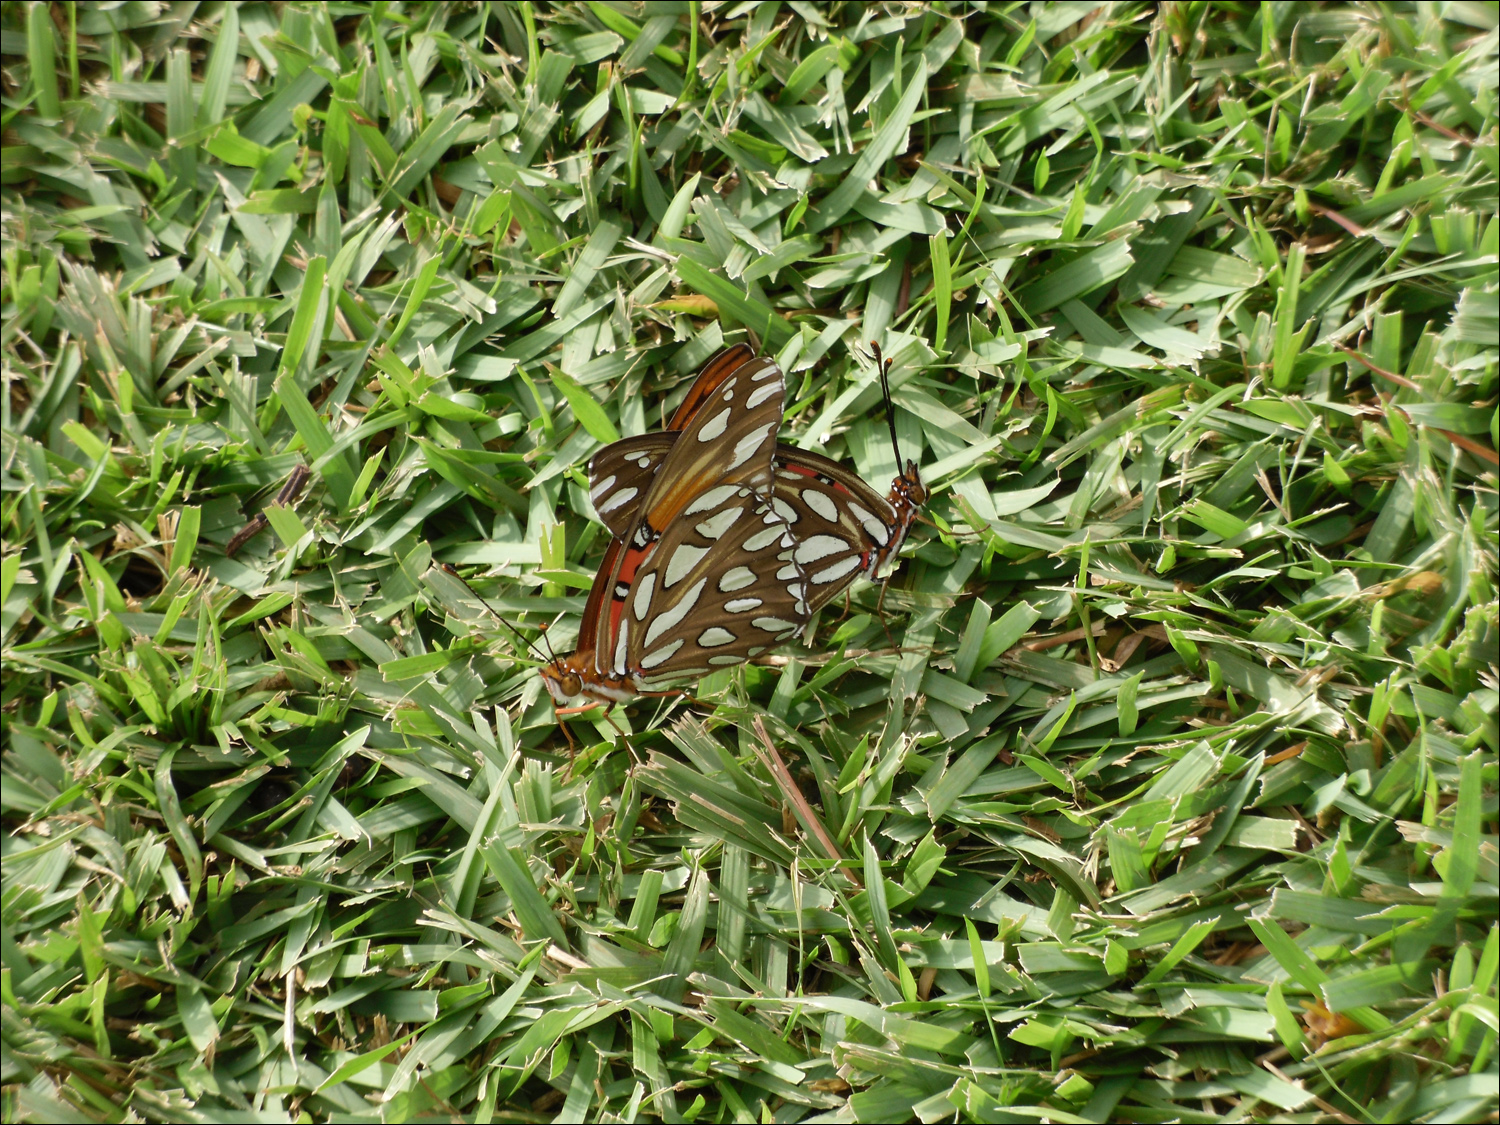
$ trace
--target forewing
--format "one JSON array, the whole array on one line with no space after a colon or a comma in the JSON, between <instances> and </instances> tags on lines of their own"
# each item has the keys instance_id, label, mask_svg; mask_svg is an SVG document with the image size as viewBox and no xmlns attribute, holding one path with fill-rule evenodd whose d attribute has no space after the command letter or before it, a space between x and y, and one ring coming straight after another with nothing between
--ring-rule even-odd
<instances>
[{"instance_id":1,"label":"forewing","mask_svg":"<svg viewBox=\"0 0 1500 1125\"><path fill-rule=\"evenodd\" d=\"M754 359L754 352L748 345L741 343L722 350L705 363L684 400L679 406L664 429L671 431L679 431L686 427L697 412L730 375L740 367Z\"/></svg>"},{"instance_id":2,"label":"forewing","mask_svg":"<svg viewBox=\"0 0 1500 1125\"><path fill-rule=\"evenodd\" d=\"M613 498L619 501L608 513L615 539L596 578L590 601L591 617L584 627L594 626L594 670L602 674L624 668L632 628L626 605L657 555L661 539L686 508L701 522L701 514L717 509L742 490L769 503L772 484L772 455L780 422L784 382L780 369L770 359L743 360L749 349L731 349L721 366L712 361L689 396L698 403L666 451L656 468L645 496L638 503L633 495L620 500L629 485ZM632 438L619 455L663 448ZM617 531L632 505L636 509L624 536ZM632 479L643 482L648 474L643 467ZM705 394L698 391L699 384L712 390Z\"/></svg>"},{"instance_id":3,"label":"forewing","mask_svg":"<svg viewBox=\"0 0 1500 1125\"><path fill-rule=\"evenodd\" d=\"M756 357L747 345L739 344L718 353L703 366L683 402L674 413L665 431L623 439L605 447L590 461L590 498L601 521L617 537L626 537L658 470L681 430L691 423L701 407L715 399L727 380Z\"/></svg>"},{"instance_id":4,"label":"forewing","mask_svg":"<svg viewBox=\"0 0 1500 1125\"><path fill-rule=\"evenodd\" d=\"M599 652L602 626L605 622L611 600L609 594L620 556L623 550L623 543L617 538L611 540L596 575L587 600L580 627L576 651L584 654L596 669L600 666ZM602 633L607 639L609 629L603 628Z\"/></svg>"},{"instance_id":5,"label":"forewing","mask_svg":"<svg viewBox=\"0 0 1500 1125\"><path fill-rule=\"evenodd\" d=\"M793 560L797 542L774 506L745 487L711 504L700 501L690 504L662 537L648 562L637 573L627 600L620 630L626 635L615 671L635 676L643 689L737 664L797 635L810 618L804 569Z\"/></svg>"},{"instance_id":6,"label":"forewing","mask_svg":"<svg viewBox=\"0 0 1500 1125\"><path fill-rule=\"evenodd\" d=\"M600 520L616 538L624 538L629 534L646 494L650 490L656 474L678 436L674 433L654 433L624 439L610 444L596 454L589 464L590 499Z\"/></svg>"},{"instance_id":7,"label":"forewing","mask_svg":"<svg viewBox=\"0 0 1500 1125\"><path fill-rule=\"evenodd\" d=\"M709 493L714 493L718 504L740 486L769 496L772 480L772 456L781 419L784 384L783 374L773 360L763 357L744 363L718 381L712 393L697 407L660 465L628 539L632 544L644 546L669 528L680 512Z\"/></svg>"}]
</instances>

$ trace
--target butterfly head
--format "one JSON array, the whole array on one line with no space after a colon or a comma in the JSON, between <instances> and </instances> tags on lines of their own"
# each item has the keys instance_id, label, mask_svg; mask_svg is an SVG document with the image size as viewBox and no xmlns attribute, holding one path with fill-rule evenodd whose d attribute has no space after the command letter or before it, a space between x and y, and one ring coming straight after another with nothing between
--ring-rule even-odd
<instances>
[{"instance_id":1,"label":"butterfly head","mask_svg":"<svg viewBox=\"0 0 1500 1125\"><path fill-rule=\"evenodd\" d=\"M544 683L555 704L561 706L581 697L590 703L605 703L614 704L628 701L637 694L638 686L627 677L612 673L597 673L590 668L588 659L581 651L567 656L557 658L539 670Z\"/></svg>"},{"instance_id":2,"label":"butterfly head","mask_svg":"<svg viewBox=\"0 0 1500 1125\"><path fill-rule=\"evenodd\" d=\"M921 478L917 465L914 461L908 460L902 473L893 481L889 499L892 504L899 509L904 508L916 509L921 507L927 500L929 493Z\"/></svg>"},{"instance_id":3,"label":"butterfly head","mask_svg":"<svg viewBox=\"0 0 1500 1125\"><path fill-rule=\"evenodd\" d=\"M581 666L573 656L559 658L541 668L540 672L544 685L556 704L565 704L579 696L583 690Z\"/></svg>"}]
</instances>

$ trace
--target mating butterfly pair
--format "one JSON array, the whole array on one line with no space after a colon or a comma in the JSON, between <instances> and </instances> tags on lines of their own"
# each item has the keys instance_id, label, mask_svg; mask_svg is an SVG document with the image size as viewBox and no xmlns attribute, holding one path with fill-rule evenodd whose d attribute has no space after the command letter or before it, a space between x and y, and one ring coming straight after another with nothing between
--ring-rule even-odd
<instances>
[{"instance_id":1,"label":"mating butterfly pair","mask_svg":"<svg viewBox=\"0 0 1500 1125\"><path fill-rule=\"evenodd\" d=\"M558 705L582 696L588 706L658 692L668 684L740 663L801 634L815 612L862 574L872 577L898 552L927 493L914 462L908 460L883 498L853 472L824 457L776 442L785 390L782 371L741 343L709 360L663 432L624 439L602 449L590 463L591 501L613 537L590 590L576 651L541 668L544 683ZM886 363L879 364L893 447L896 443Z\"/></svg>"}]
</instances>

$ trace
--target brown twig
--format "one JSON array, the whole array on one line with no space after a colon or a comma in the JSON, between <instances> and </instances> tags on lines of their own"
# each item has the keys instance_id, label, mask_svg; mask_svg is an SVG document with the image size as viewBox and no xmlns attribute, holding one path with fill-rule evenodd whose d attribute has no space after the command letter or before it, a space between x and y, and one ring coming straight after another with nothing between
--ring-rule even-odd
<instances>
[{"instance_id":1,"label":"brown twig","mask_svg":"<svg viewBox=\"0 0 1500 1125\"><path fill-rule=\"evenodd\" d=\"M1456 446L1492 464L1500 465L1500 456L1495 451L1465 436L1434 426L1428 427L1441 434ZM1342 351L1359 362L1372 372L1403 387L1421 393L1421 388L1416 384L1402 375L1381 368L1355 350L1341 344L1336 346ZM1400 404L1388 404L1400 409Z\"/></svg>"},{"instance_id":2,"label":"brown twig","mask_svg":"<svg viewBox=\"0 0 1500 1125\"><path fill-rule=\"evenodd\" d=\"M1377 365L1357 351L1342 344L1335 344L1341 351L1358 361L1372 372L1403 387L1420 393L1421 389L1418 385L1404 376L1387 370Z\"/></svg>"},{"instance_id":3,"label":"brown twig","mask_svg":"<svg viewBox=\"0 0 1500 1125\"><path fill-rule=\"evenodd\" d=\"M1319 203L1310 202L1309 206L1314 211L1325 216L1351 234L1357 237L1371 236L1371 232L1354 221L1347 218L1337 211Z\"/></svg>"},{"instance_id":4,"label":"brown twig","mask_svg":"<svg viewBox=\"0 0 1500 1125\"><path fill-rule=\"evenodd\" d=\"M291 506L303 490L310 475L306 466L298 464L293 470L289 478L272 503L281 506ZM256 535L270 525L264 511L256 515L238 532L231 539L225 549L226 557L232 557Z\"/></svg>"},{"instance_id":5,"label":"brown twig","mask_svg":"<svg viewBox=\"0 0 1500 1125\"><path fill-rule=\"evenodd\" d=\"M1344 1113L1322 1098L1308 1091L1310 1099L1321 1110L1347 1125L1359 1125L1358 1119ZM1262 1060L1261 1064L1265 1070L1289 1085L1297 1088L1298 1084L1270 1062Z\"/></svg>"},{"instance_id":6,"label":"brown twig","mask_svg":"<svg viewBox=\"0 0 1500 1125\"><path fill-rule=\"evenodd\" d=\"M840 865L845 875L856 886L863 888L862 879L847 865L847 860L797 785L767 732L761 716L754 718L754 729L766 751L762 754L757 746L756 752L782 790L785 797L795 808L803 821L810 829L827 857Z\"/></svg>"}]
</instances>

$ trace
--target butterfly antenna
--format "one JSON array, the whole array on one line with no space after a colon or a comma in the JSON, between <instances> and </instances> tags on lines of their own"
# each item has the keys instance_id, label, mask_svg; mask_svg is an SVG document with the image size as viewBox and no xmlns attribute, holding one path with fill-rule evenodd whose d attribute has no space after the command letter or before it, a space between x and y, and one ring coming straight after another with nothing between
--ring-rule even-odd
<instances>
[{"instance_id":1,"label":"butterfly antenna","mask_svg":"<svg viewBox=\"0 0 1500 1125\"><path fill-rule=\"evenodd\" d=\"M549 629L554 622L539 627L539 636L546 648L549 659L552 663L556 663L558 658L550 644Z\"/></svg>"},{"instance_id":2,"label":"butterfly antenna","mask_svg":"<svg viewBox=\"0 0 1500 1125\"><path fill-rule=\"evenodd\" d=\"M896 469L899 475L901 471L901 460L894 419L894 408L889 383L889 374L894 362L884 358L879 345L872 341L871 345L876 361L881 383L882 395L886 408L888 425L896 461Z\"/></svg>"},{"instance_id":3,"label":"butterfly antenna","mask_svg":"<svg viewBox=\"0 0 1500 1125\"><path fill-rule=\"evenodd\" d=\"M545 654L499 614L491 604L465 579L449 564L439 561L436 565L447 574L462 583L475 598L479 601L495 620L521 642L540 662L555 662L556 657Z\"/></svg>"}]
</instances>

